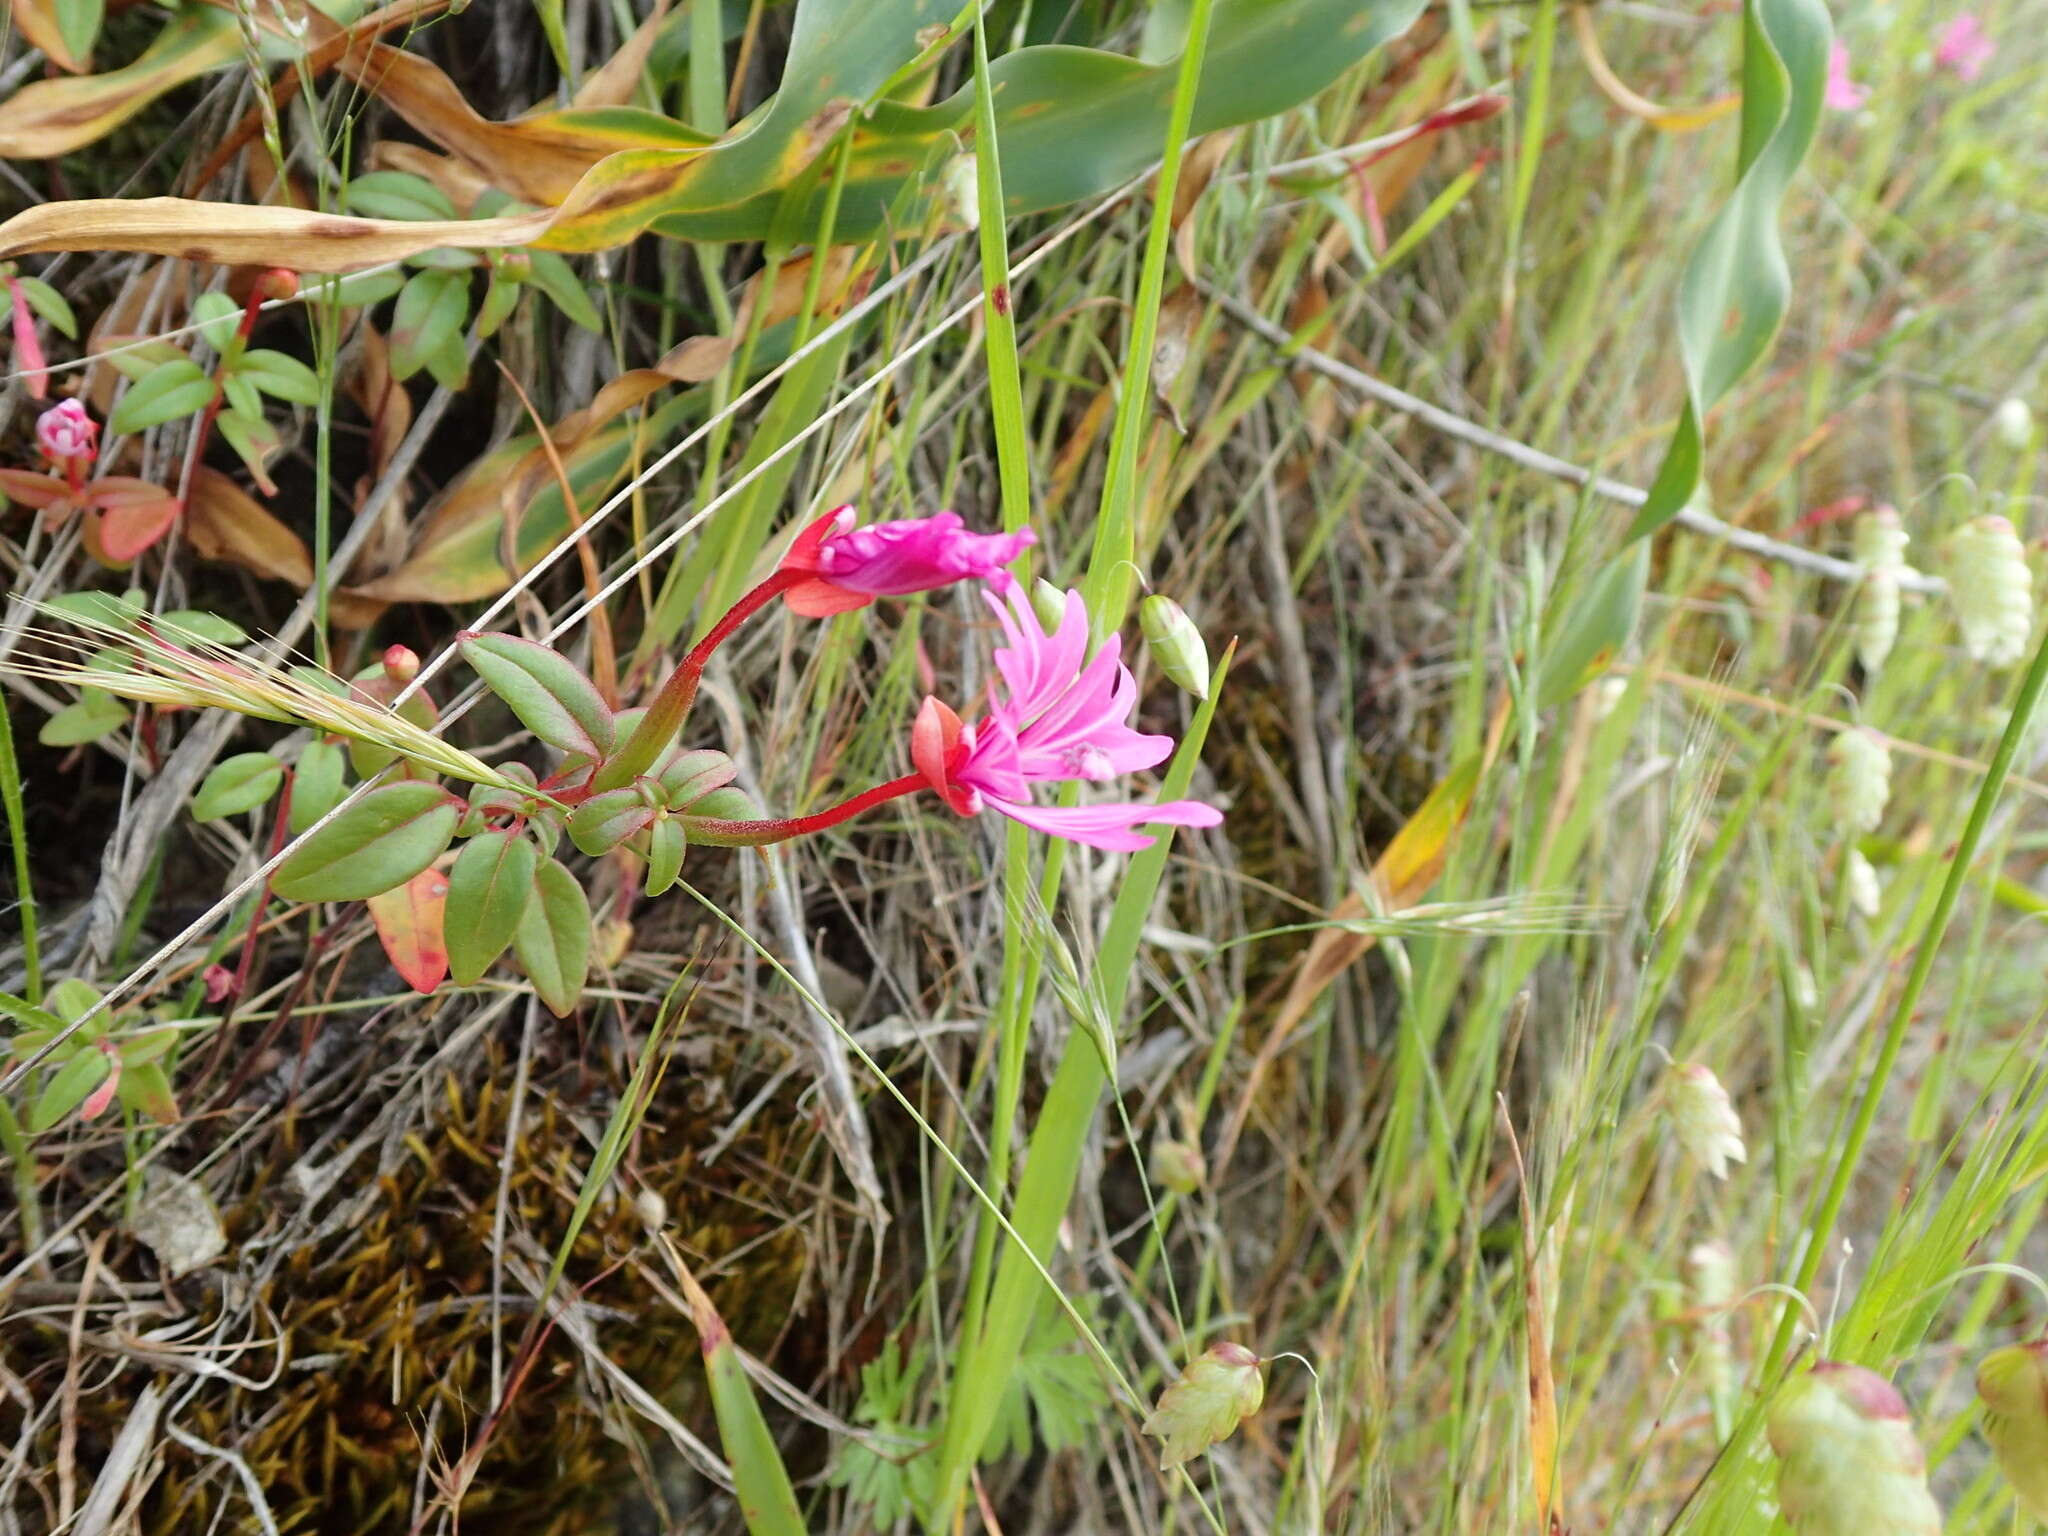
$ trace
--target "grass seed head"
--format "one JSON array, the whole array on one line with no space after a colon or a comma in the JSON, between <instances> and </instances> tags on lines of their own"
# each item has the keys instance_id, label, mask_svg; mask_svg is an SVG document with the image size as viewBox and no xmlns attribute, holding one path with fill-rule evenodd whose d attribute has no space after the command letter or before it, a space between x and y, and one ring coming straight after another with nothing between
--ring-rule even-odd
<instances>
[{"instance_id":1,"label":"grass seed head","mask_svg":"<svg viewBox=\"0 0 2048 1536\"><path fill-rule=\"evenodd\" d=\"M1846 852L1843 868L1843 878L1850 907L1865 918L1875 920L1881 908L1882 892L1876 870L1858 848L1850 847Z\"/></svg>"},{"instance_id":2,"label":"grass seed head","mask_svg":"<svg viewBox=\"0 0 2048 1536\"><path fill-rule=\"evenodd\" d=\"M1857 599L1855 630L1857 656L1866 673L1875 674L1882 666L1896 642L1901 612L1900 578L1906 569L1905 552L1909 541L1896 512L1884 506L1858 517L1854 528L1853 551L1856 562L1866 571Z\"/></svg>"},{"instance_id":3,"label":"grass seed head","mask_svg":"<svg viewBox=\"0 0 2048 1536\"><path fill-rule=\"evenodd\" d=\"M1665 1096L1675 1139L1690 1160L1717 1179L1726 1179L1729 1162L1747 1162L1740 1120L1723 1085L1709 1068L1699 1063L1677 1063L1670 1069Z\"/></svg>"},{"instance_id":4,"label":"grass seed head","mask_svg":"<svg viewBox=\"0 0 2048 1536\"><path fill-rule=\"evenodd\" d=\"M1983 1407L1982 1429L2022 1507L2036 1520L2048 1524L2048 1338L1996 1350L1979 1364L1976 1374L1977 1394Z\"/></svg>"},{"instance_id":5,"label":"grass seed head","mask_svg":"<svg viewBox=\"0 0 2048 1536\"><path fill-rule=\"evenodd\" d=\"M2031 575L2024 548L2011 522L2000 515L1985 515L1966 524L1952 536L1949 545L1949 595L1966 650L1973 659L2004 667L2018 660L2026 651L2032 624Z\"/></svg>"},{"instance_id":6,"label":"grass seed head","mask_svg":"<svg viewBox=\"0 0 2048 1536\"><path fill-rule=\"evenodd\" d=\"M1942 1516L1927 1487L1925 1454L1914 1435L1904 1399L1886 1378L1859 1366L1824 1361L1782 1389L1768 1416L1768 1439L1778 1458L1779 1507L1798 1536L1941 1536Z\"/></svg>"},{"instance_id":7,"label":"grass seed head","mask_svg":"<svg viewBox=\"0 0 2048 1536\"><path fill-rule=\"evenodd\" d=\"M1831 766L1828 789L1838 825L1853 836L1874 831L1881 822L1890 792L1891 766L1889 752L1882 738L1868 728L1858 727L1837 734L1828 751Z\"/></svg>"},{"instance_id":8,"label":"grass seed head","mask_svg":"<svg viewBox=\"0 0 2048 1536\"><path fill-rule=\"evenodd\" d=\"M1164 1392L1142 1426L1144 1432L1164 1439L1159 1467L1163 1472L1183 1463L1230 1436L1242 1420L1256 1412L1264 1399L1260 1357L1240 1344L1224 1343L1213 1346L1191 1362Z\"/></svg>"}]
</instances>

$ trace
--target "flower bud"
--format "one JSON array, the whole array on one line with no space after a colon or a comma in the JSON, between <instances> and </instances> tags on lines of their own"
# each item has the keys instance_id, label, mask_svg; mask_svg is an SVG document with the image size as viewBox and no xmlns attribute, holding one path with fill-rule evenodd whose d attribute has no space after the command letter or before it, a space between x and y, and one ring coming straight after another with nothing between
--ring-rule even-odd
<instances>
[{"instance_id":1,"label":"flower bud","mask_svg":"<svg viewBox=\"0 0 2048 1536\"><path fill-rule=\"evenodd\" d=\"M1041 577L1034 582L1031 592L1032 608L1043 631L1049 635L1058 629L1063 619L1066 605L1066 592Z\"/></svg>"},{"instance_id":2,"label":"flower bud","mask_svg":"<svg viewBox=\"0 0 2048 1536\"><path fill-rule=\"evenodd\" d=\"M1768 1416L1768 1438L1779 1460L1779 1508L1797 1536L1941 1536L1941 1514L1927 1487L1924 1454L1913 1434L1906 1404L1895 1388L1882 1377L1859 1366L1823 1362L1782 1389Z\"/></svg>"},{"instance_id":3,"label":"flower bud","mask_svg":"<svg viewBox=\"0 0 2048 1536\"><path fill-rule=\"evenodd\" d=\"M1875 919L1880 911L1882 894L1876 870L1859 850L1852 847L1846 853L1843 874L1850 907L1867 919Z\"/></svg>"},{"instance_id":4,"label":"flower bud","mask_svg":"<svg viewBox=\"0 0 2048 1536\"><path fill-rule=\"evenodd\" d=\"M1866 673L1877 673L1897 639L1901 607L1900 577L1906 569L1905 552L1909 541L1895 510L1883 506L1856 519L1853 542L1854 557L1865 573L1856 604L1856 654Z\"/></svg>"},{"instance_id":5,"label":"flower bud","mask_svg":"<svg viewBox=\"0 0 2048 1536\"><path fill-rule=\"evenodd\" d=\"M2048 1523L2048 1337L2028 1344L2005 1347L1985 1357L1976 1371L1977 1394L1983 1406L1982 1429L2022 1507L2037 1521Z\"/></svg>"},{"instance_id":6,"label":"flower bud","mask_svg":"<svg viewBox=\"0 0 2048 1536\"><path fill-rule=\"evenodd\" d=\"M2010 665L2025 653L2031 630L2031 575L2023 546L2011 523L2003 516L1985 515L1965 525L1950 538L1949 596L1967 652L1972 658L1996 666Z\"/></svg>"},{"instance_id":7,"label":"flower bud","mask_svg":"<svg viewBox=\"0 0 2048 1536\"><path fill-rule=\"evenodd\" d=\"M1206 1178L1206 1165L1200 1149L1194 1144L1169 1137L1161 1136L1154 1139L1150 1154L1150 1176L1154 1183L1180 1195L1192 1195L1201 1188Z\"/></svg>"},{"instance_id":8,"label":"flower bud","mask_svg":"<svg viewBox=\"0 0 2048 1536\"><path fill-rule=\"evenodd\" d=\"M657 1233L667 1225L668 1209L665 1199L654 1189L644 1186L635 1192L633 1202L637 1215L650 1233Z\"/></svg>"},{"instance_id":9,"label":"flower bud","mask_svg":"<svg viewBox=\"0 0 2048 1536\"><path fill-rule=\"evenodd\" d=\"M2006 447L2016 452L2024 451L2030 442L2034 427L2033 415L2027 401L2012 396L2000 402L1993 413L1993 426L1999 441Z\"/></svg>"},{"instance_id":10,"label":"flower bud","mask_svg":"<svg viewBox=\"0 0 2048 1536\"><path fill-rule=\"evenodd\" d=\"M414 680L420 671L421 663L416 653L402 644L393 644L382 654L381 663L385 677L391 682L402 686Z\"/></svg>"},{"instance_id":11,"label":"flower bud","mask_svg":"<svg viewBox=\"0 0 2048 1536\"><path fill-rule=\"evenodd\" d=\"M1698 1319L1698 1340L1703 1373L1718 1438L1725 1438L1733 1424L1739 1388L1726 1312L1736 1293L1736 1263L1733 1251L1725 1242L1709 1241L1695 1245L1688 1253L1685 1266L1691 1304Z\"/></svg>"},{"instance_id":12,"label":"flower bud","mask_svg":"<svg viewBox=\"0 0 2048 1536\"><path fill-rule=\"evenodd\" d=\"M1881 738L1868 728L1859 727L1838 733L1827 752L1831 766L1827 787L1837 822L1851 836L1872 832L1880 823L1889 797L1891 767L1888 749Z\"/></svg>"},{"instance_id":13,"label":"flower bud","mask_svg":"<svg viewBox=\"0 0 2048 1536\"><path fill-rule=\"evenodd\" d=\"M1169 679L1200 700L1209 698L1210 662L1201 634L1182 608L1170 598L1156 594L1145 598L1140 607L1141 630L1151 653Z\"/></svg>"},{"instance_id":14,"label":"flower bud","mask_svg":"<svg viewBox=\"0 0 2048 1536\"><path fill-rule=\"evenodd\" d=\"M1740 1120L1724 1087L1712 1071L1700 1063L1679 1063L1670 1068L1664 1096L1678 1146L1694 1163L1717 1179L1726 1179L1729 1162L1747 1162Z\"/></svg>"},{"instance_id":15,"label":"flower bud","mask_svg":"<svg viewBox=\"0 0 2048 1536\"><path fill-rule=\"evenodd\" d=\"M1189 1364L1165 1391L1142 1425L1143 1432L1163 1438L1160 1470L1165 1471L1194 1457L1232 1434L1242 1419L1256 1412L1264 1399L1259 1356L1234 1342L1215 1345Z\"/></svg>"},{"instance_id":16,"label":"flower bud","mask_svg":"<svg viewBox=\"0 0 2048 1536\"><path fill-rule=\"evenodd\" d=\"M99 429L82 403L75 399L65 399L40 415L36 427L37 442L42 452L54 464L62 466L73 462L81 469L92 462L96 455L96 440Z\"/></svg>"}]
</instances>

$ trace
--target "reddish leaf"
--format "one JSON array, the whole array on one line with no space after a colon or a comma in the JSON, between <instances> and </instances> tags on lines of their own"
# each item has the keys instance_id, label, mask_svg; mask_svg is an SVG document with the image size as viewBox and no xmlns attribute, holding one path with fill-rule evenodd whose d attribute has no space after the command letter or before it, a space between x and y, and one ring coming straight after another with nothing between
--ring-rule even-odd
<instances>
[{"instance_id":1,"label":"reddish leaf","mask_svg":"<svg viewBox=\"0 0 2048 1536\"><path fill-rule=\"evenodd\" d=\"M367 903L385 952L403 979L421 993L432 993L448 972L448 959L443 932L444 911L449 882L446 874L436 869L427 869L402 886L369 899Z\"/></svg>"},{"instance_id":2,"label":"reddish leaf","mask_svg":"<svg viewBox=\"0 0 2048 1536\"><path fill-rule=\"evenodd\" d=\"M28 470L0 469L0 494L15 502L37 509L50 509L64 503L70 495L69 485L61 478Z\"/></svg>"},{"instance_id":3,"label":"reddish leaf","mask_svg":"<svg viewBox=\"0 0 2048 1536\"><path fill-rule=\"evenodd\" d=\"M167 533L177 518L178 499L162 487L133 477L116 476L101 479L91 486L92 503L100 510L99 543L107 559L120 565L132 561Z\"/></svg>"}]
</instances>

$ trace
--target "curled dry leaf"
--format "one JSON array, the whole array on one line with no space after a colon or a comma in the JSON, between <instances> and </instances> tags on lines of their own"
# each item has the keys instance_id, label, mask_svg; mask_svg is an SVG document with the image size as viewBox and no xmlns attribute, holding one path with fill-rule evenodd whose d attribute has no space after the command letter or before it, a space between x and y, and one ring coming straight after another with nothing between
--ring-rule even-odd
<instances>
[{"instance_id":1,"label":"curled dry leaf","mask_svg":"<svg viewBox=\"0 0 2048 1536\"><path fill-rule=\"evenodd\" d=\"M224 474L203 466L196 469L187 512L185 536L201 558L234 564L260 577L285 581L302 590L310 585L314 576L309 552L298 535Z\"/></svg>"},{"instance_id":2,"label":"curled dry leaf","mask_svg":"<svg viewBox=\"0 0 2048 1536\"><path fill-rule=\"evenodd\" d=\"M167 91L240 59L241 47L234 12L224 7L189 5L179 12L140 57L123 68L96 75L32 81L0 104L0 159L37 160L59 157L105 136ZM23 7L17 0L14 16L20 20Z\"/></svg>"}]
</instances>

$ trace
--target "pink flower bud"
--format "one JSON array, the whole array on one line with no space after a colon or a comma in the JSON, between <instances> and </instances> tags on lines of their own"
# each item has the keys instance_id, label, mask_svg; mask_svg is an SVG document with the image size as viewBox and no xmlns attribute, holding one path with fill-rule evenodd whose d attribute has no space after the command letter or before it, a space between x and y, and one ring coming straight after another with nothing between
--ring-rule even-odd
<instances>
[{"instance_id":1,"label":"pink flower bud","mask_svg":"<svg viewBox=\"0 0 2048 1536\"><path fill-rule=\"evenodd\" d=\"M1925 1456L1913 1432L1906 1403L1892 1384L1874 1372L1858 1366L1823 1361L1782 1389L1768 1416L1768 1438L1779 1460L1779 1503L1786 1520L1800 1536L1941 1536L1941 1514L1927 1487Z\"/></svg>"},{"instance_id":2,"label":"pink flower bud","mask_svg":"<svg viewBox=\"0 0 2048 1536\"><path fill-rule=\"evenodd\" d=\"M409 683L418 675L421 665L420 659L414 651L401 644L394 644L384 652L381 661L385 676L392 682L401 685Z\"/></svg>"},{"instance_id":3,"label":"pink flower bud","mask_svg":"<svg viewBox=\"0 0 2048 1536\"><path fill-rule=\"evenodd\" d=\"M75 461L81 469L95 458L98 426L77 399L65 399L40 415L35 432L40 449L51 462L61 466Z\"/></svg>"}]
</instances>

